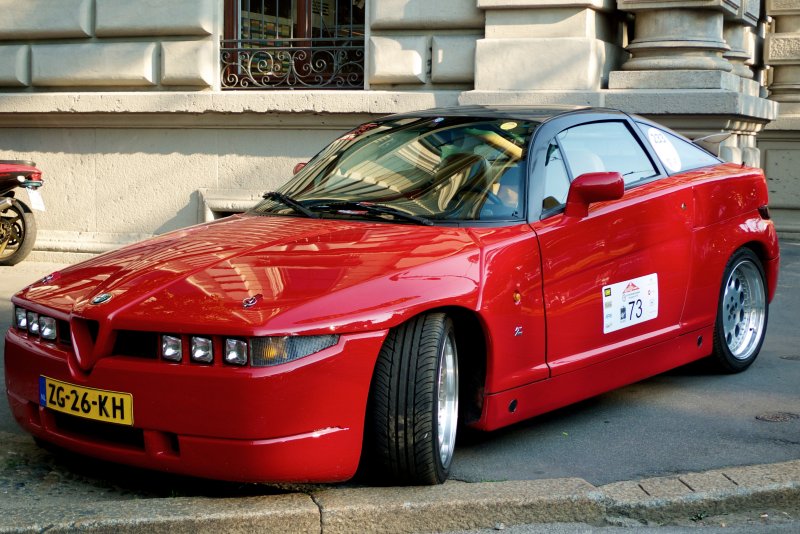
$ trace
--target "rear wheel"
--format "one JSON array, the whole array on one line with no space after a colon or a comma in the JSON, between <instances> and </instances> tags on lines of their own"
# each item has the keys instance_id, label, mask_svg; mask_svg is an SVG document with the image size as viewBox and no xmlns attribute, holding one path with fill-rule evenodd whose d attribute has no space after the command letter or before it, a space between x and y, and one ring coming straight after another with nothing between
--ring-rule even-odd
<instances>
[{"instance_id":1,"label":"rear wheel","mask_svg":"<svg viewBox=\"0 0 800 534\"><path fill-rule=\"evenodd\" d=\"M370 394L370 408L367 440L374 463L394 481L409 484L438 484L447 480L454 451L458 413L458 363L456 339L452 321L444 313L432 313L417 317L394 329L389 333L378 358Z\"/></svg>"},{"instance_id":2,"label":"rear wheel","mask_svg":"<svg viewBox=\"0 0 800 534\"><path fill-rule=\"evenodd\" d=\"M715 326L713 357L721 371L731 373L740 372L750 366L756 358L762 346L767 328L768 306L764 271L759 259L751 250L744 248L738 250L728 261L723 275Z\"/></svg>"},{"instance_id":3,"label":"rear wheel","mask_svg":"<svg viewBox=\"0 0 800 534\"><path fill-rule=\"evenodd\" d=\"M14 199L10 207L0 213L0 266L12 266L22 261L32 250L36 237L36 226L34 217L30 209L21 201Z\"/></svg>"}]
</instances>

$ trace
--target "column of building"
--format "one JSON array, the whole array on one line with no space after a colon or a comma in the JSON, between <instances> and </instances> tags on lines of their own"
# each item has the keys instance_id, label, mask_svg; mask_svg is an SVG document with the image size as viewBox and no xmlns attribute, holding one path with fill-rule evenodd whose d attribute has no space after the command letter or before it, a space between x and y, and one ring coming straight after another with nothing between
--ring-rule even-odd
<instances>
[{"instance_id":1,"label":"column of building","mask_svg":"<svg viewBox=\"0 0 800 534\"><path fill-rule=\"evenodd\" d=\"M800 234L800 177L797 172L800 162L800 0L766 0L766 12L772 19L764 46L764 62L770 66L769 87L770 98L779 103L779 114L776 120L768 125L758 138L758 145L762 152L764 160L763 165L769 181L771 199L770 204L779 230L784 234L791 233Z\"/></svg>"},{"instance_id":2,"label":"column of building","mask_svg":"<svg viewBox=\"0 0 800 534\"><path fill-rule=\"evenodd\" d=\"M760 22L760 5L759 1L707 0L687 0L656 2L645 0L617 0L618 8L634 15L633 39L627 48L632 57L619 70L611 73L609 85L615 102L629 94L627 109L654 116L692 138L725 130L732 135L721 144L720 155L726 160L759 165L761 160L754 136L776 115L776 104L765 99L759 81L754 80L755 30Z\"/></svg>"},{"instance_id":3,"label":"column of building","mask_svg":"<svg viewBox=\"0 0 800 534\"><path fill-rule=\"evenodd\" d=\"M620 65L627 55L622 45L622 26L613 0L566 0L555 2L544 0L477 0L477 7L485 12L485 29L483 38L478 40L475 52L475 90L463 94L460 99L461 104L557 104L602 105L601 90L607 86L609 72Z\"/></svg>"}]
</instances>

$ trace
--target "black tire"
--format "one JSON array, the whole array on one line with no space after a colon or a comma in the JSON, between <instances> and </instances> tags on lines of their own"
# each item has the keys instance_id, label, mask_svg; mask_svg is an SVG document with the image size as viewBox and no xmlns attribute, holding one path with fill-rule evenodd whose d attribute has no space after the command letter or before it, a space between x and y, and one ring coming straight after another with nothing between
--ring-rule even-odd
<instances>
[{"instance_id":1,"label":"black tire","mask_svg":"<svg viewBox=\"0 0 800 534\"><path fill-rule=\"evenodd\" d=\"M37 231L35 219L29 207L21 201L14 199L11 206L3 211L0 215L4 220L0 222L0 249L5 242L6 246L0 256L0 266L12 266L22 261L32 250L36 239Z\"/></svg>"},{"instance_id":2,"label":"black tire","mask_svg":"<svg viewBox=\"0 0 800 534\"><path fill-rule=\"evenodd\" d=\"M737 373L745 370L754 362L759 353L765 337L768 319L768 309L766 280L762 264L754 252L747 248L741 248L735 252L727 262L722 278L713 338L713 351L711 359L718 371L726 373Z\"/></svg>"},{"instance_id":3,"label":"black tire","mask_svg":"<svg viewBox=\"0 0 800 534\"><path fill-rule=\"evenodd\" d=\"M397 483L417 485L431 485L443 483L448 477L451 464L458 410L458 385L456 339L452 321L444 313L431 313L419 316L390 331L379 355L371 385L366 442L372 466L377 468L383 477ZM440 391L449 392L451 401L453 397L453 382L455 405L446 402L447 409L443 411L443 423L439 421ZM440 389L440 375L443 364L445 369L445 386ZM442 424L446 430L440 432Z\"/></svg>"}]
</instances>

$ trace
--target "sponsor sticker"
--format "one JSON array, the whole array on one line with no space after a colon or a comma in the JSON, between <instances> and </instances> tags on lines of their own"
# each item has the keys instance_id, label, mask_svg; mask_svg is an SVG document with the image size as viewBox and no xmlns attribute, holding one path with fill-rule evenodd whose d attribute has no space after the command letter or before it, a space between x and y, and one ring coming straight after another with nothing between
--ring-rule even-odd
<instances>
[{"instance_id":1,"label":"sponsor sticker","mask_svg":"<svg viewBox=\"0 0 800 534\"><path fill-rule=\"evenodd\" d=\"M654 319L658 316L658 285L657 272L641 277L612 284L602 288L603 308L603 333L609 333Z\"/></svg>"},{"instance_id":2,"label":"sponsor sticker","mask_svg":"<svg viewBox=\"0 0 800 534\"><path fill-rule=\"evenodd\" d=\"M650 127L647 132L648 139L656 152L659 158L667 169L672 172L677 172L681 170L682 164L679 154L667 136L660 130Z\"/></svg>"}]
</instances>

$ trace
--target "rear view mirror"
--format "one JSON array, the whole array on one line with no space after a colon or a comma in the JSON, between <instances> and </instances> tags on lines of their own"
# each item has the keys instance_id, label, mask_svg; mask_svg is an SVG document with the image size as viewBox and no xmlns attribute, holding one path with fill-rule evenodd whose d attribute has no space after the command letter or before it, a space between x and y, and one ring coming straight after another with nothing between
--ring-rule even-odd
<instances>
[{"instance_id":1,"label":"rear view mirror","mask_svg":"<svg viewBox=\"0 0 800 534\"><path fill-rule=\"evenodd\" d=\"M565 216L581 218L588 216L588 208L591 203L619 199L624 195L624 181L620 172L589 172L579 176L570 184L565 211Z\"/></svg>"}]
</instances>

